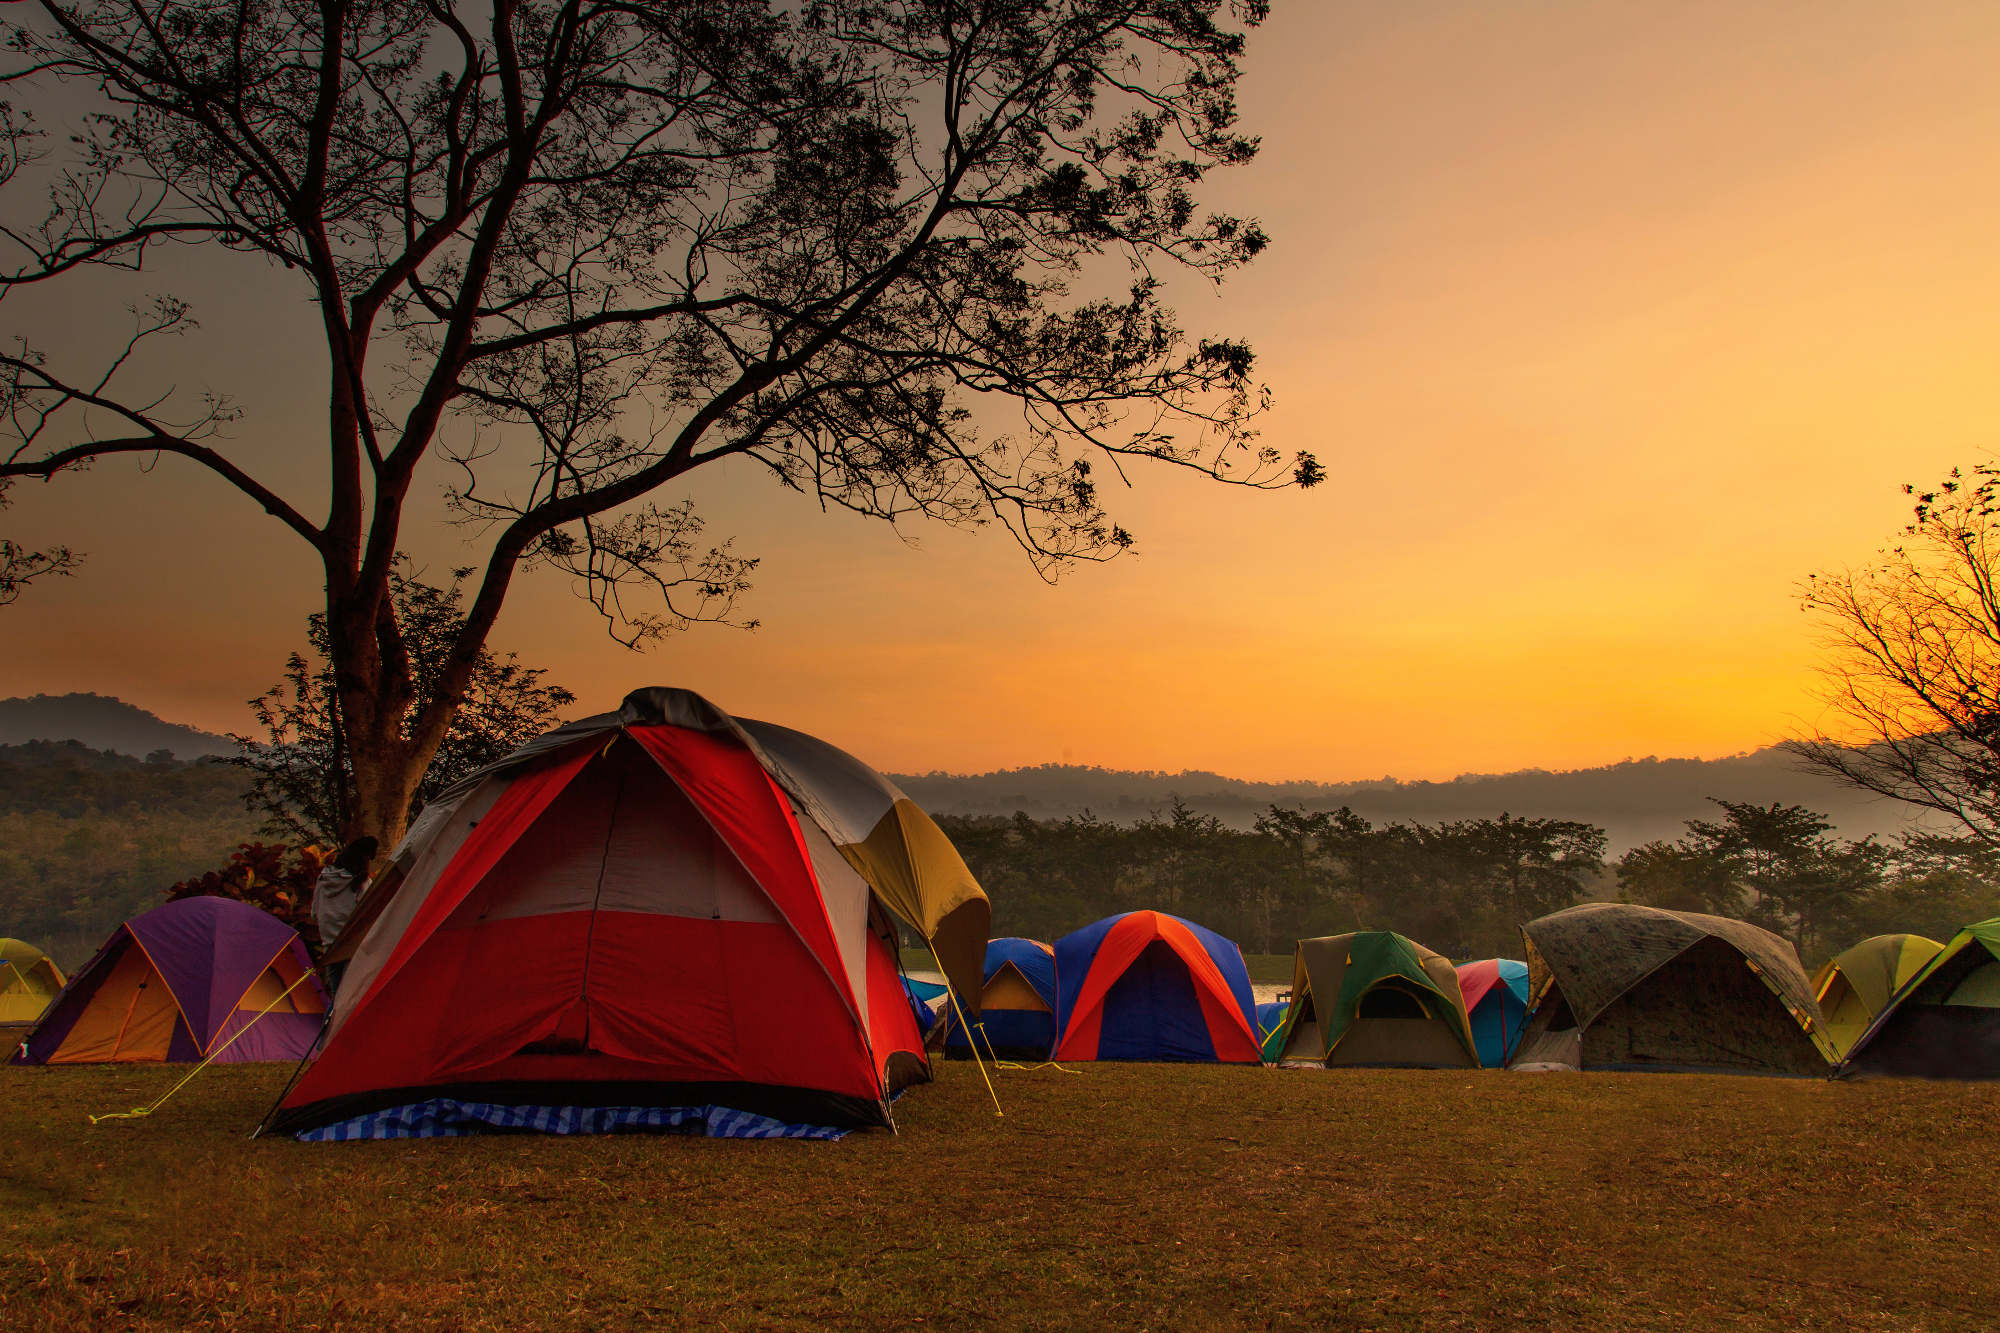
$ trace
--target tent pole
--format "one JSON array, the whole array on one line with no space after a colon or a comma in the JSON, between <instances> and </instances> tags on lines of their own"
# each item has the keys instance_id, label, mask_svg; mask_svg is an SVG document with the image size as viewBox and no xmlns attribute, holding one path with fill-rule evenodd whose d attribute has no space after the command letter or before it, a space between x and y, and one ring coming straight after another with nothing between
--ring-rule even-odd
<instances>
[{"instance_id":1,"label":"tent pole","mask_svg":"<svg viewBox=\"0 0 2000 1333\"><path fill-rule=\"evenodd\" d=\"M987 1073L984 1060L980 1056L977 1043L970 1026L966 1021L955 991L936 951L934 942L927 935L926 943L943 978L953 1011L960 1025L967 1033L968 1042L994 1105L997 1116L1004 1116L990 1077Z\"/></svg>"},{"instance_id":2,"label":"tent pole","mask_svg":"<svg viewBox=\"0 0 2000 1333\"><path fill-rule=\"evenodd\" d=\"M306 1065L318 1052L326 1037L333 1013L332 1003L328 1002L321 1029L313 1044L298 1062L290 1078L266 1114L248 1136L252 1140L259 1138L276 1116L284 1101L300 1078Z\"/></svg>"}]
</instances>

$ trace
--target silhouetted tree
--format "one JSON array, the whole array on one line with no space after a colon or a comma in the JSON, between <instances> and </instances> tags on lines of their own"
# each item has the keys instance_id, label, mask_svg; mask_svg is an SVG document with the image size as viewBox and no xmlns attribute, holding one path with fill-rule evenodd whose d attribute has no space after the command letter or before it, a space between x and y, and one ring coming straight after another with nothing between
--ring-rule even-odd
<instances>
[{"instance_id":1,"label":"silhouetted tree","mask_svg":"<svg viewBox=\"0 0 2000 1333\"><path fill-rule=\"evenodd\" d=\"M48 576L70 576L81 563L81 556L62 545L38 549L28 548L8 538L0 537L0 607L13 603L29 583ZM11 481L0 476L0 511L10 503L6 495Z\"/></svg>"},{"instance_id":2,"label":"silhouetted tree","mask_svg":"<svg viewBox=\"0 0 2000 1333\"><path fill-rule=\"evenodd\" d=\"M1903 490L1917 499L1904 539L1863 567L1815 574L1802 589L1804 608L1813 615L1828 656L1822 669L1826 701L1847 723L1844 735L1817 736L1785 743L1803 766L1858 788L1946 814L1975 836L2000 846L2000 569L2000 526L2000 469L1981 464L1968 477L1956 470L1934 491Z\"/></svg>"},{"instance_id":3,"label":"silhouetted tree","mask_svg":"<svg viewBox=\"0 0 2000 1333\"><path fill-rule=\"evenodd\" d=\"M293 459L260 478L223 437L238 415L227 398L141 402L117 373L156 340L191 328L189 306L169 296L140 307L131 341L109 370L55 364L32 336L0 358L10 448L0 452L0 477L49 476L118 454L167 455L209 469L308 543L323 567L327 644L355 800L342 832L394 844L432 758L450 732L517 569L545 565L573 574L621 640L636 644L697 620L727 620L755 562L703 541L693 505L654 499L702 466L740 458L785 486L870 517L1004 525L1042 572L1115 554L1133 540L1103 509L1093 468L1149 459L1247 486L1312 485L1322 472L1309 454L1284 461L1246 428L1264 400L1242 343L1189 339L1161 301L1167 273L1220 279L1265 246L1256 224L1200 209L1195 192L1212 168L1248 161L1256 144L1235 131L1240 30L1264 18L1264 0L808 0L560 0L544 5L338 0L34 0L6 28L17 100L57 85L96 93L63 159L18 172L44 150L25 101L0 114L0 158L52 200L43 223L0 232L17 250L0 284L60 283L92 266L137 270L170 245L199 245L245 261L243 282L266 285L273 309L311 308L325 346L329 507L321 520L284 492ZM485 556L457 636L435 680L420 680L398 619L391 577L431 459L457 468L448 511L484 532ZM1108 259L1132 274L1117 297L1072 292Z\"/></svg>"},{"instance_id":4,"label":"silhouetted tree","mask_svg":"<svg viewBox=\"0 0 2000 1333\"><path fill-rule=\"evenodd\" d=\"M1614 865L1622 901L1670 910L1730 916L1740 911L1742 892L1729 859L1707 846L1656 840L1628 850Z\"/></svg>"},{"instance_id":5,"label":"silhouetted tree","mask_svg":"<svg viewBox=\"0 0 2000 1333\"><path fill-rule=\"evenodd\" d=\"M1822 816L1803 807L1714 800L1724 810L1724 820L1687 820L1688 835L1677 843L1654 842L1628 852L1617 865L1621 894L1626 900L1666 908L1741 917L1791 938L1802 953L1828 932L1840 929L1854 904L1879 888L1888 853L1871 838L1843 843L1827 836L1833 826Z\"/></svg>"}]
</instances>

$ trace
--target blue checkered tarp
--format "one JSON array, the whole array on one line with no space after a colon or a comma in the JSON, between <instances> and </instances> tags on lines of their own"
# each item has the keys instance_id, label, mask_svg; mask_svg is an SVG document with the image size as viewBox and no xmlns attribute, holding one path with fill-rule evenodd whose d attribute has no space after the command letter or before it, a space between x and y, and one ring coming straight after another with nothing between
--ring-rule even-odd
<instances>
[{"instance_id":1,"label":"blue checkered tarp","mask_svg":"<svg viewBox=\"0 0 2000 1333\"><path fill-rule=\"evenodd\" d=\"M763 1116L720 1106L648 1107L506 1106L442 1098L390 1108L295 1133L302 1142L465 1136L491 1130L578 1134L658 1132L741 1138L794 1138L838 1140L849 1131L821 1126L788 1124Z\"/></svg>"}]
</instances>

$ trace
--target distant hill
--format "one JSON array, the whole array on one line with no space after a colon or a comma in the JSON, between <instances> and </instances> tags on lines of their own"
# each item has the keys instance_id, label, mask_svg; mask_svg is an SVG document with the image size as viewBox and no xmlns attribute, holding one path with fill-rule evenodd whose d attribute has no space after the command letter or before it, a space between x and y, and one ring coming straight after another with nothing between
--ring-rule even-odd
<instances>
[{"instance_id":1,"label":"distant hill","mask_svg":"<svg viewBox=\"0 0 2000 1333\"><path fill-rule=\"evenodd\" d=\"M907 795L933 814L1008 815L1021 810L1038 819L1060 818L1090 810L1099 817L1127 824L1170 806L1175 795L1201 813L1215 815L1233 827L1248 828L1271 803L1325 811L1345 805L1374 822L1434 822L1511 815L1586 821L1608 829L1612 854L1654 839L1679 837L1687 819L1713 818L1718 811L1706 798L1805 806L1830 818L1843 837L1894 836L1917 815L1913 807L1860 794L1821 777L1797 771L1784 751L1769 749L1714 760L1645 758L1602 767L1558 772L1532 769L1497 775L1468 774L1443 782L1383 779L1338 783L1255 783L1192 770L1174 774L1052 764L976 775L891 775Z\"/></svg>"},{"instance_id":2,"label":"distant hill","mask_svg":"<svg viewBox=\"0 0 2000 1333\"><path fill-rule=\"evenodd\" d=\"M18 745L33 741L77 741L88 747L141 757L166 749L181 761L205 755L234 755L236 747L226 737L165 721L150 712L116 698L87 692L57 696L39 695L0 700L0 745Z\"/></svg>"},{"instance_id":3,"label":"distant hill","mask_svg":"<svg viewBox=\"0 0 2000 1333\"><path fill-rule=\"evenodd\" d=\"M15 745L0 744L0 764L31 768L64 765L101 772L122 772L166 768L179 768L200 760L174 760L163 763L148 764L144 759L112 750L92 749L75 740L37 740Z\"/></svg>"}]
</instances>

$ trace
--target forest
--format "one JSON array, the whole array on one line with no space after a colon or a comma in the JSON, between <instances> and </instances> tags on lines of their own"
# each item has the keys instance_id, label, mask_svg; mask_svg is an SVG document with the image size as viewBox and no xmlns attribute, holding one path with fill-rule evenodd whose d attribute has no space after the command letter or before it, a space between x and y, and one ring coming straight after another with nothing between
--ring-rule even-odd
<instances>
[{"instance_id":1,"label":"forest","mask_svg":"<svg viewBox=\"0 0 2000 1333\"><path fill-rule=\"evenodd\" d=\"M1286 954L1296 939L1362 928L1395 929L1457 959L1519 953L1518 923L1579 901L1613 899L1742 917L1790 937L1810 965L1871 934L1910 931L1942 939L1966 922L2000 915L2000 860L1979 842L1913 834L1891 841L1838 839L1825 819L1802 807L1716 801L1714 819L1689 821L1681 839L1653 841L1608 858L1605 830L1586 822L1513 816L1433 822L1373 822L1347 808L1312 812L1273 804L1245 831L1177 802L1133 821L1114 822L1086 814L1055 819L945 815L939 821L994 902L994 932L1051 940L1109 913L1153 907L1198 921L1237 941L1249 953ZM223 761L179 762L163 751L142 760L67 742L0 747L0 932L40 943L67 966L84 960L118 922L161 902L172 886L224 868L240 843L274 839L264 814L245 805L255 774Z\"/></svg>"},{"instance_id":2,"label":"forest","mask_svg":"<svg viewBox=\"0 0 2000 1333\"><path fill-rule=\"evenodd\" d=\"M2000 915L2000 860L1977 840L1911 833L1891 842L1837 839L1824 819L1804 807L1717 801L1715 819L1688 821L1683 838L1649 842L1607 861L1605 832L1585 822L1517 817L1377 824L1346 809L1309 813L1273 805L1245 832L1176 804L1126 825L1083 815L1059 819L946 816L940 821L994 901L994 932L1049 940L1112 912L1152 908L1200 921L1255 953L1287 953L1296 939L1363 929L1394 929L1458 960L1520 954L1518 924L1583 900L1616 900L1744 918L1792 939L1809 968L1867 935L1908 931L1946 940L1961 924Z\"/></svg>"}]
</instances>

